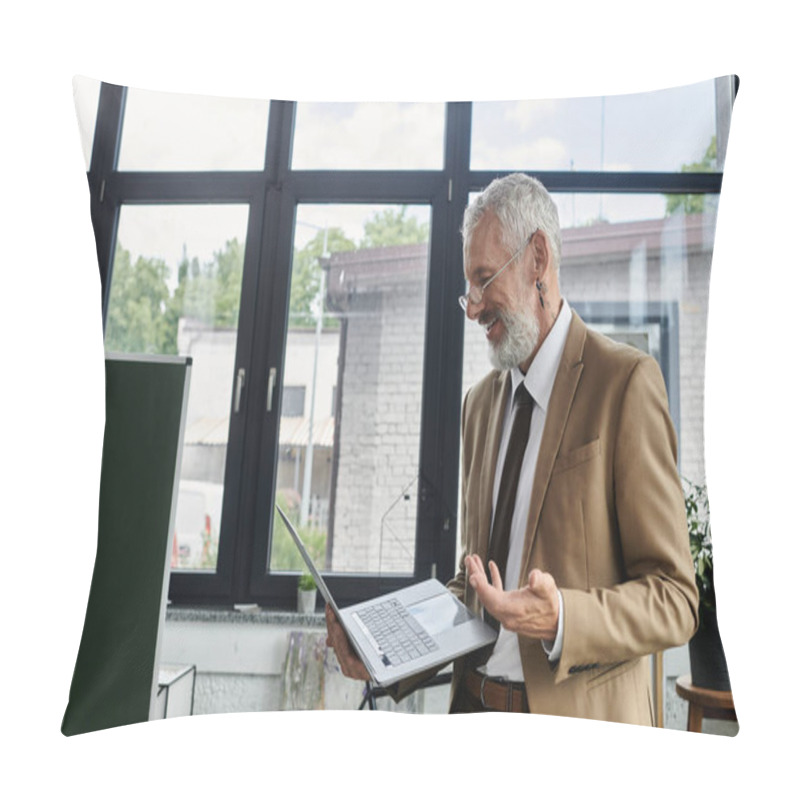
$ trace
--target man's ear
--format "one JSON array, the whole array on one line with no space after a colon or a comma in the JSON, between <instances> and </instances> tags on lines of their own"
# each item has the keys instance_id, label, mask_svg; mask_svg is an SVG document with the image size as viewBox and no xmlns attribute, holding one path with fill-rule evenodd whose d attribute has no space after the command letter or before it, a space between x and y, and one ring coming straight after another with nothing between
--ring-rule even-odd
<instances>
[{"instance_id":1,"label":"man's ear","mask_svg":"<svg viewBox=\"0 0 800 800\"><path fill-rule=\"evenodd\" d=\"M541 282L548 274L551 262L551 253L549 243L546 236L543 231L537 230L532 238L531 245L534 250L534 279Z\"/></svg>"}]
</instances>

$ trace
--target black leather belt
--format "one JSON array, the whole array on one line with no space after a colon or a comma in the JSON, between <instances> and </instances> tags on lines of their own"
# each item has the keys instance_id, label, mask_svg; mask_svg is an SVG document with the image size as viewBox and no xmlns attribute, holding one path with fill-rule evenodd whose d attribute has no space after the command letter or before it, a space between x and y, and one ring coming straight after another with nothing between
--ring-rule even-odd
<instances>
[{"instance_id":1,"label":"black leather belt","mask_svg":"<svg viewBox=\"0 0 800 800\"><path fill-rule=\"evenodd\" d=\"M471 670L466 674L465 683L465 689L475 703L485 710L492 711L524 713L528 712L527 696L524 683L491 678L476 670Z\"/></svg>"}]
</instances>

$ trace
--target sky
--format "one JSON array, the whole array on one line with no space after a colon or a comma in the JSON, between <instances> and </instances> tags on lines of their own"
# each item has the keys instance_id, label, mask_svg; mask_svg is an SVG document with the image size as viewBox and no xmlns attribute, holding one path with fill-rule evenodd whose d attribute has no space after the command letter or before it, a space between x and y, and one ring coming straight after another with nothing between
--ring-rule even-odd
<instances>
[{"instance_id":1,"label":"sky","mask_svg":"<svg viewBox=\"0 0 800 800\"><path fill-rule=\"evenodd\" d=\"M473 169L530 169L592 171L678 171L682 164L701 159L715 131L715 106L714 81L706 80L696 84L633 94L539 100L524 98L514 101L486 101L476 104L473 116L473 145L471 165Z\"/></svg>"},{"instance_id":2,"label":"sky","mask_svg":"<svg viewBox=\"0 0 800 800\"><path fill-rule=\"evenodd\" d=\"M798 74L794 33L785 2L762 0L752 14L720 13L719 4L704 0L675 0L658 8L623 0L589 4L527 4L497 0L487 7L462 5L458 17L448 5L410 0L397 9L349 0L325 4L228 1L207 15L183 0L45 2L15 7L2 48L5 248L2 331L5 389L0 400L6 422L4 523L5 703L4 785L30 797L79 792L84 797L192 796L346 791L349 796L400 796L409 788L392 752L425 754L430 797L456 791L527 796L618 796L628 789L649 797L781 795L794 776L796 734L787 693L796 659L797 467L794 298L799 294L794 189L798 182L793 82ZM59 732L80 637L94 558L104 405L100 294L82 151L70 84L75 73L165 91L263 98L394 100L507 100L623 93L690 84L733 72L741 76L723 187L712 268L706 387L706 451L722 630L742 728L735 740L555 718L416 719L385 714L249 714L175 720L66 739ZM480 766L472 757L480 740Z\"/></svg>"}]
</instances>

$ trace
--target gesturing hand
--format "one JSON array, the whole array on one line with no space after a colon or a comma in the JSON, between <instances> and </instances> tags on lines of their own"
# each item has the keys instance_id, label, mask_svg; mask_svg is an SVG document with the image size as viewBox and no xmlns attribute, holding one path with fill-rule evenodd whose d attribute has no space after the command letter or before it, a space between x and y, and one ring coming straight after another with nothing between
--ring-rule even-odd
<instances>
[{"instance_id":1,"label":"gesturing hand","mask_svg":"<svg viewBox=\"0 0 800 800\"><path fill-rule=\"evenodd\" d=\"M363 663L353 649L345 632L329 605L326 604L325 614L328 633L326 644L334 649L342 671L345 676L355 680L366 681L370 680L370 676Z\"/></svg>"},{"instance_id":2,"label":"gesturing hand","mask_svg":"<svg viewBox=\"0 0 800 800\"><path fill-rule=\"evenodd\" d=\"M469 581L486 609L508 631L543 640L553 640L557 632L559 609L558 592L554 579L550 574L537 569L531 570L527 585L518 590L504 591L501 576L494 561L489 562L491 584L487 579L481 559L475 555L468 555L465 560Z\"/></svg>"}]
</instances>

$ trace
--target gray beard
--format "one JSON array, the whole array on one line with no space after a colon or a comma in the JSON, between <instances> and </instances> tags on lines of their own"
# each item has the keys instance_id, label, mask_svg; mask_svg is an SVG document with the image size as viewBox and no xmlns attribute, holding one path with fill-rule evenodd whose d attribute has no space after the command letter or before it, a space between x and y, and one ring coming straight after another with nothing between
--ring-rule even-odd
<instances>
[{"instance_id":1,"label":"gray beard","mask_svg":"<svg viewBox=\"0 0 800 800\"><path fill-rule=\"evenodd\" d=\"M489 343L489 358L492 365L495 369L502 370L511 369L523 362L532 354L539 337L539 326L535 316L521 312L503 312L498 315L505 329L505 335L496 347Z\"/></svg>"}]
</instances>

